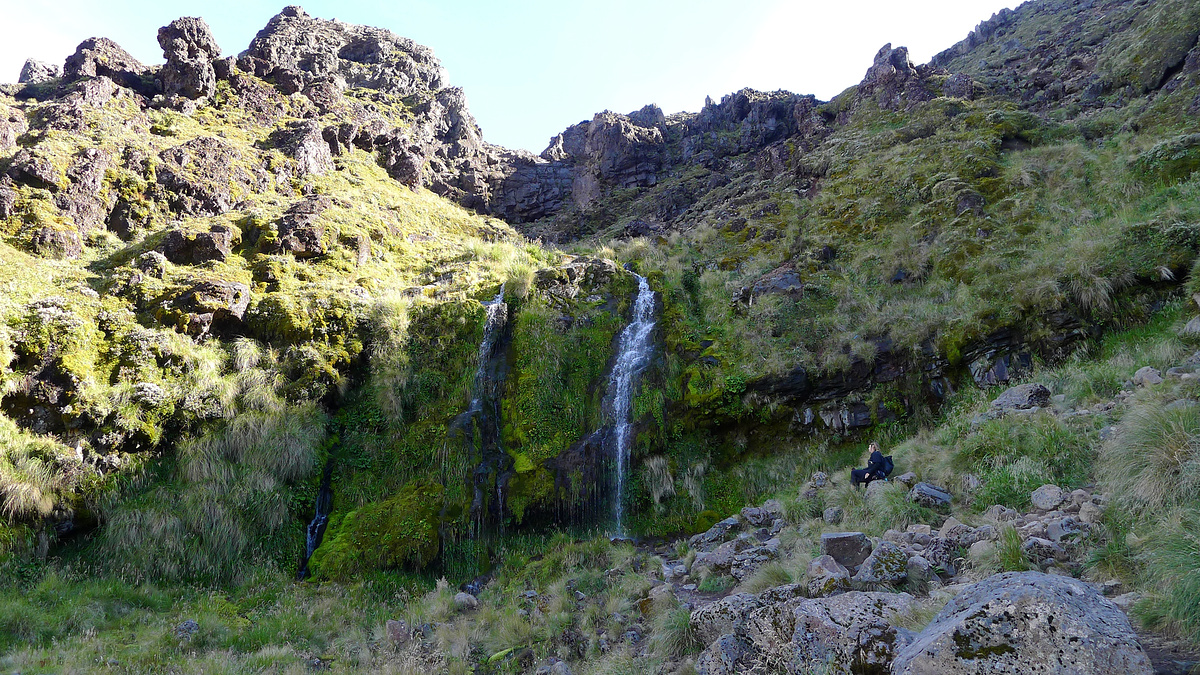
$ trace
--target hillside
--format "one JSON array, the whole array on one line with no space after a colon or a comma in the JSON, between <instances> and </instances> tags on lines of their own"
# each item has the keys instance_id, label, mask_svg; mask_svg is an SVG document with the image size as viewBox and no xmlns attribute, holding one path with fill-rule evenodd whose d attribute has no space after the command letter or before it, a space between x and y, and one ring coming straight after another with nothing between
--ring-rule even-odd
<instances>
[{"instance_id":1,"label":"hillside","mask_svg":"<svg viewBox=\"0 0 1200 675\"><path fill-rule=\"evenodd\" d=\"M805 672L958 672L935 642L969 598L1045 590L1030 602L1087 596L1081 634L1104 633L1102 648L1052 644L1086 672L1169 672L1167 662L1193 663L1200 633L1195 371L1200 330L1191 301L1200 251L1200 9L1183 0L1036 0L995 16L927 64L913 65L905 48L885 44L862 80L830 101L788 92L737 91L695 113L603 112L554 136L541 156L489 145L431 49L382 29L325 20L288 6L236 57L226 57L202 18L180 18L157 32L165 64L143 65L107 38L89 38L60 67L29 61L16 84L0 85L0 653L0 666L21 671L280 672L295 669L485 672ZM846 473L873 439L896 457L898 479L854 491ZM831 630L815 616L892 641L864 662L830 636L812 643L793 635ZM1051 647L978 637L982 673ZM861 557L828 548L839 527L856 534Z\"/></svg>"}]
</instances>

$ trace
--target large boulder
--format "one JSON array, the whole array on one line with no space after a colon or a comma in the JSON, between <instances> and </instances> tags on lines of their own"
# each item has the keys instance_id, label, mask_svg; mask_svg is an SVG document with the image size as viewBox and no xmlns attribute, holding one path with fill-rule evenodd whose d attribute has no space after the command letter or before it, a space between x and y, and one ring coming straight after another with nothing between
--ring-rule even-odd
<instances>
[{"instance_id":1,"label":"large boulder","mask_svg":"<svg viewBox=\"0 0 1200 675\"><path fill-rule=\"evenodd\" d=\"M177 264L200 264L211 261L225 261L231 254L232 248L237 242L236 232L228 225L218 224L212 226L208 232L199 232L191 233L178 229L169 231L157 248L170 262Z\"/></svg>"},{"instance_id":2,"label":"large boulder","mask_svg":"<svg viewBox=\"0 0 1200 675\"><path fill-rule=\"evenodd\" d=\"M322 175L335 169L330 145L323 136L323 129L319 123L311 120L295 123L280 135L280 145L285 152L296 161L298 176L312 175Z\"/></svg>"},{"instance_id":3,"label":"large boulder","mask_svg":"<svg viewBox=\"0 0 1200 675\"><path fill-rule=\"evenodd\" d=\"M144 78L149 69L133 57L116 43L106 38L90 38L80 43L74 54L67 58L63 70L63 78L65 82L71 82L87 77L107 77L118 85L146 94L153 94L153 86Z\"/></svg>"},{"instance_id":4,"label":"large boulder","mask_svg":"<svg viewBox=\"0 0 1200 675\"><path fill-rule=\"evenodd\" d=\"M321 221L321 215L333 204L329 197L322 196L313 196L292 204L284 213L278 225L278 250L292 254L299 259L306 259L324 255L327 251L325 240L325 228Z\"/></svg>"},{"instance_id":5,"label":"large boulder","mask_svg":"<svg viewBox=\"0 0 1200 675\"><path fill-rule=\"evenodd\" d=\"M846 567L840 564L831 555L822 555L812 560L808 567L808 594L812 597L823 597L850 590L850 575Z\"/></svg>"},{"instance_id":6,"label":"large boulder","mask_svg":"<svg viewBox=\"0 0 1200 675\"><path fill-rule=\"evenodd\" d=\"M904 580L907 576L907 566L908 556L901 547L891 541L881 541L861 565L852 580L857 587L870 587L879 585L896 584Z\"/></svg>"},{"instance_id":7,"label":"large boulder","mask_svg":"<svg viewBox=\"0 0 1200 675\"><path fill-rule=\"evenodd\" d=\"M41 62L31 58L26 60L20 72L18 83L23 84L37 84L52 80L59 77L59 69L57 65Z\"/></svg>"},{"instance_id":8,"label":"large boulder","mask_svg":"<svg viewBox=\"0 0 1200 675\"><path fill-rule=\"evenodd\" d=\"M733 675L744 672L746 668L746 657L752 654L752 646L743 638L733 634L726 634L716 639L698 656L696 664L696 671L701 675Z\"/></svg>"},{"instance_id":9,"label":"large boulder","mask_svg":"<svg viewBox=\"0 0 1200 675\"><path fill-rule=\"evenodd\" d=\"M858 532L841 532L837 533L826 533L821 535L821 553L831 557L839 564L849 568L857 567L871 554L872 544L865 534Z\"/></svg>"},{"instance_id":10,"label":"large boulder","mask_svg":"<svg viewBox=\"0 0 1200 675\"><path fill-rule=\"evenodd\" d=\"M1045 407L1049 405L1051 395L1049 389L1040 383L1029 383L1010 388L997 397L992 403L992 407L998 410L1028 409Z\"/></svg>"},{"instance_id":11,"label":"large boulder","mask_svg":"<svg viewBox=\"0 0 1200 675\"><path fill-rule=\"evenodd\" d=\"M895 656L910 640L910 633L893 625L894 617L906 615L915 609L916 600L908 593L877 593L852 592L832 597L800 601L794 611L794 631L791 644L795 672L869 673L885 671Z\"/></svg>"},{"instance_id":12,"label":"large boulder","mask_svg":"<svg viewBox=\"0 0 1200 675\"><path fill-rule=\"evenodd\" d=\"M1149 675L1154 672L1150 660L1142 650L1124 612L1092 588L1078 580L1034 572L998 574L966 589L942 609L933 622L896 656L891 668L894 675L927 675L989 673L1058 673L1064 675Z\"/></svg>"},{"instance_id":13,"label":"large boulder","mask_svg":"<svg viewBox=\"0 0 1200 675\"><path fill-rule=\"evenodd\" d=\"M163 51L166 63L157 74L163 93L169 96L176 95L191 99L214 96L217 76L212 61L220 56L221 51L206 22L199 17L184 17L171 22L158 30L158 42Z\"/></svg>"},{"instance_id":14,"label":"large boulder","mask_svg":"<svg viewBox=\"0 0 1200 675\"><path fill-rule=\"evenodd\" d=\"M1056 509L1066 501L1068 495L1062 489L1055 485L1048 484L1040 487L1031 494L1031 502L1034 508L1044 511L1050 511Z\"/></svg>"},{"instance_id":15,"label":"large boulder","mask_svg":"<svg viewBox=\"0 0 1200 675\"><path fill-rule=\"evenodd\" d=\"M940 487L924 482L920 482L915 485L909 493L908 499L917 504L932 508L950 506L952 498L948 491Z\"/></svg>"},{"instance_id":16,"label":"large boulder","mask_svg":"<svg viewBox=\"0 0 1200 675\"><path fill-rule=\"evenodd\" d=\"M709 604L693 611L690 616L690 624L696 635L703 643L710 643L722 635L743 632L748 613L760 606L760 602L756 596L748 593L738 593Z\"/></svg>"}]
</instances>

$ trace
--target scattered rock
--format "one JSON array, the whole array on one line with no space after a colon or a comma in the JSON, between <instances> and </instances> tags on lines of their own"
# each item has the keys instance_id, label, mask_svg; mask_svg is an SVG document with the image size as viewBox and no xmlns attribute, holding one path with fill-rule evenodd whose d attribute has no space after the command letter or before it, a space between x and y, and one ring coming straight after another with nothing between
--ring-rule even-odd
<instances>
[{"instance_id":1,"label":"scattered rock","mask_svg":"<svg viewBox=\"0 0 1200 675\"><path fill-rule=\"evenodd\" d=\"M911 488L919 482L919 481L915 473L911 472L907 472L896 478L897 482L901 483Z\"/></svg>"},{"instance_id":2,"label":"scattered rock","mask_svg":"<svg viewBox=\"0 0 1200 675\"><path fill-rule=\"evenodd\" d=\"M907 576L907 563L908 557L902 548L896 544L888 541L882 541L861 564L852 581L855 587L868 588L881 584L896 584L904 580Z\"/></svg>"},{"instance_id":3,"label":"scattered rock","mask_svg":"<svg viewBox=\"0 0 1200 675\"><path fill-rule=\"evenodd\" d=\"M693 611L690 617L690 623L697 636L703 643L708 644L723 635L739 632L743 629L747 613L761 605L755 595L747 593L738 593L721 599Z\"/></svg>"},{"instance_id":4,"label":"scattered rock","mask_svg":"<svg viewBox=\"0 0 1200 675\"><path fill-rule=\"evenodd\" d=\"M328 251L325 241L325 229L320 216L333 205L329 197L318 195L297 202L288 207L278 224L278 250L292 254L299 259L308 259L323 255Z\"/></svg>"},{"instance_id":5,"label":"scattered rock","mask_svg":"<svg viewBox=\"0 0 1200 675\"><path fill-rule=\"evenodd\" d=\"M168 260L175 264L201 264L211 261L224 261L232 254L232 248L236 243L234 229L226 225L219 224L211 226L209 232L189 233L177 229L169 231L156 249Z\"/></svg>"},{"instance_id":6,"label":"scattered rock","mask_svg":"<svg viewBox=\"0 0 1200 675\"><path fill-rule=\"evenodd\" d=\"M1080 505L1079 517L1082 522L1090 525L1099 524L1103 519L1103 508L1090 501Z\"/></svg>"},{"instance_id":7,"label":"scattered rock","mask_svg":"<svg viewBox=\"0 0 1200 675\"><path fill-rule=\"evenodd\" d=\"M87 77L107 77L119 86L134 90L144 94L153 94L153 88L143 77L149 69L139 62L113 41L106 38L89 38L78 45L76 52L66 59L63 71L63 81L68 83Z\"/></svg>"},{"instance_id":8,"label":"scattered rock","mask_svg":"<svg viewBox=\"0 0 1200 675\"><path fill-rule=\"evenodd\" d=\"M1086 584L1073 579L1032 572L999 574L967 588L942 609L934 621L909 644L900 649L890 671L896 675L949 675L953 673L1048 672L1106 675L1150 675L1154 671L1123 613Z\"/></svg>"},{"instance_id":9,"label":"scattered rock","mask_svg":"<svg viewBox=\"0 0 1200 675\"><path fill-rule=\"evenodd\" d=\"M891 624L895 617L910 613L915 607L915 599L907 593L850 592L833 597L800 601L794 612L795 627L791 645L794 655L789 661L797 665L799 672L833 672L859 673L885 672L895 655L909 643L910 633Z\"/></svg>"},{"instance_id":10,"label":"scattered rock","mask_svg":"<svg viewBox=\"0 0 1200 675\"><path fill-rule=\"evenodd\" d=\"M177 639L186 641L191 639L194 634L198 631L200 627L197 621L193 619L187 619L175 628L174 633Z\"/></svg>"},{"instance_id":11,"label":"scattered rock","mask_svg":"<svg viewBox=\"0 0 1200 675\"><path fill-rule=\"evenodd\" d=\"M405 620L388 620L386 623L386 631L389 638L394 645L405 645L411 638L411 630Z\"/></svg>"}]
</instances>

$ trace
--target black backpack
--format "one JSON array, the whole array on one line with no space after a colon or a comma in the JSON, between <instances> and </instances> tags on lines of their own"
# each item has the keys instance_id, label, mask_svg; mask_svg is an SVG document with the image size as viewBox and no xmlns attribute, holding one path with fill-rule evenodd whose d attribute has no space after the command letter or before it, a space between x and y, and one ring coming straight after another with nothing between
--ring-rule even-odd
<instances>
[{"instance_id":1,"label":"black backpack","mask_svg":"<svg viewBox=\"0 0 1200 675\"><path fill-rule=\"evenodd\" d=\"M881 469L882 474L885 478L891 474L894 469L894 464L892 456L884 456Z\"/></svg>"}]
</instances>

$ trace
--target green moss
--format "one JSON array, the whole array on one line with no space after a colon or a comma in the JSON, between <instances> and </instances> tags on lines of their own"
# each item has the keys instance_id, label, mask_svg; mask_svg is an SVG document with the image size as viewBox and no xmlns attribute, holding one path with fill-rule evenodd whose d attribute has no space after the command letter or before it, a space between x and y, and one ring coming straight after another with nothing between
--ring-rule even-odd
<instances>
[{"instance_id":1,"label":"green moss","mask_svg":"<svg viewBox=\"0 0 1200 675\"><path fill-rule=\"evenodd\" d=\"M427 482L416 482L407 486L393 497L349 512L331 521L322 544L313 555L310 566L315 575L326 578L343 579L358 576L371 570L399 568L422 569L436 557L439 547L438 514L442 507L443 492L440 485Z\"/></svg>"}]
</instances>

